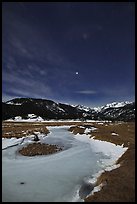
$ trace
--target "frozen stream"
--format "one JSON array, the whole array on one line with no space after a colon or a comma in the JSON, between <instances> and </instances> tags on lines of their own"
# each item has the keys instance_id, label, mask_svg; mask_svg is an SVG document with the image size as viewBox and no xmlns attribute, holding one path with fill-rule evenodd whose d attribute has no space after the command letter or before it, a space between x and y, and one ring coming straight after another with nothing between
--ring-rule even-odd
<instances>
[{"instance_id":1,"label":"frozen stream","mask_svg":"<svg viewBox=\"0 0 137 204\"><path fill-rule=\"evenodd\" d=\"M2 155L2 201L5 202L72 202L80 202L84 201L79 197L79 190L84 180L88 180L92 181L93 176L101 170L106 168L108 165L112 165L127 149L117 145L92 139L89 139L87 135L78 135L74 136L72 133L67 130L70 127L66 126L60 127L49 127L50 134L45 137L40 137L41 141L46 143L57 144L63 147L63 151L51 155L30 157L22 156L17 153L19 146L16 146L3 150ZM3 139L2 142L4 147L9 145L18 143L21 139Z\"/></svg>"}]
</instances>

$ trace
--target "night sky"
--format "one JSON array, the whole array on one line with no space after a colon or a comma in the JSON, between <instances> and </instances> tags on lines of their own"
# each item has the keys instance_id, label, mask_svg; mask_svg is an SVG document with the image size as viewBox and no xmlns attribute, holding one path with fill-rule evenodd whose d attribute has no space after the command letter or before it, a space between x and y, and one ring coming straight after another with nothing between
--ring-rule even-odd
<instances>
[{"instance_id":1,"label":"night sky","mask_svg":"<svg viewBox=\"0 0 137 204\"><path fill-rule=\"evenodd\" d=\"M28 3L18 2L12 3L6 2L2 4L2 97L4 102L16 97L27 97L49 99L58 102L73 104L79 104L93 107L102 105L116 101L134 101L135 76L135 5L133 2L113 3L104 2L100 3L88 2L90 3L79 2L75 3L71 2L58 3L36 2Z\"/></svg>"}]
</instances>

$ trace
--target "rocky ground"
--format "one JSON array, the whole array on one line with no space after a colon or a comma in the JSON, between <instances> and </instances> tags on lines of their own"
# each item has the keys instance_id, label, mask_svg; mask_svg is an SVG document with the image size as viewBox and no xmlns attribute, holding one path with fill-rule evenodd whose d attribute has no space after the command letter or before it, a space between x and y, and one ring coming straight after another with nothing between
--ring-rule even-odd
<instances>
[{"instance_id":1,"label":"rocky ground","mask_svg":"<svg viewBox=\"0 0 137 204\"><path fill-rule=\"evenodd\" d=\"M125 153L117 162L117 164L120 164L120 167L111 171L106 171L98 178L97 185L103 183L107 184L100 190L102 191L97 192L90 196L85 199L85 202L135 202L135 124L134 122L100 123L94 122L90 123L78 122L69 122L69 124L74 126L69 129L75 134L79 133L83 134L86 128L91 126L97 128L97 129L88 133L90 138L94 136L94 139L97 139L110 142L121 145L124 144L125 147L128 147L128 149ZM13 137L20 137L25 136L32 134L37 131L43 133L48 134L48 129L46 126L50 125L54 126L61 125L67 125L67 122L36 123L6 122L2 122L2 137L10 138ZM29 156L39 155L48 154L54 153L62 149L54 145L42 144L38 142L34 143L29 145L21 150L20 149L20 153ZM31 155L29 155L31 151Z\"/></svg>"}]
</instances>

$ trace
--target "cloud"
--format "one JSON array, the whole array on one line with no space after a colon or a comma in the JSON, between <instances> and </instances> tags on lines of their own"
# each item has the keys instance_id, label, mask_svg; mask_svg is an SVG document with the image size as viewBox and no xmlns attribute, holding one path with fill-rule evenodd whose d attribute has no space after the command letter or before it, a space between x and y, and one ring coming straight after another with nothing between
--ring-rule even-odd
<instances>
[{"instance_id":1,"label":"cloud","mask_svg":"<svg viewBox=\"0 0 137 204\"><path fill-rule=\"evenodd\" d=\"M119 97L123 97L133 95L135 95L135 89L134 91L135 87L130 88L132 87L128 87L121 85L122 86L115 85L117 86L109 88L105 88L102 90L102 94L103 93L108 96Z\"/></svg>"},{"instance_id":2,"label":"cloud","mask_svg":"<svg viewBox=\"0 0 137 204\"><path fill-rule=\"evenodd\" d=\"M97 92L93 90L80 90L82 91L77 91L74 93L84 94L91 95L92 94L96 94Z\"/></svg>"},{"instance_id":3,"label":"cloud","mask_svg":"<svg viewBox=\"0 0 137 204\"><path fill-rule=\"evenodd\" d=\"M51 97L53 96L53 92L51 86L49 86L45 80L43 81L42 79L40 80L35 77L36 78L30 78L31 74L28 69L28 72L26 76L22 75L18 72L14 73L15 74L8 72L7 74L5 71L1 74L3 74L2 82L3 80L3 88L2 86L3 91L3 95L10 95L22 97L22 96L27 97L40 97L38 98L45 97ZM29 75L30 73L30 77Z\"/></svg>"}]
</instances>

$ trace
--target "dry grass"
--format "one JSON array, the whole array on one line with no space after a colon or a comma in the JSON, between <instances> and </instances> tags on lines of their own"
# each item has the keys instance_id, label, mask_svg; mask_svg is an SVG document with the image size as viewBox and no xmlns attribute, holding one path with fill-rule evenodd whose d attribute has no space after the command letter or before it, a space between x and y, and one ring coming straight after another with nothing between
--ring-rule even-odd
<instances>
[{"instance_id":1,"label":"dry grass","mask_svg":"<svg viewBox=\"0 0 137 204\"><path fill-rule=\"evenodd\" d=\"M38 132L43 133L47 135L49 132L45 125L36 123L26 123L10 122L3 122L2 125L2 137L7 138L15 137L17 138L21 138L21 137L33 134L34 132Z\"/></svg>"},{"instance_id":2,"label":"dry grass","mask_svg":"<svg viewBox=\"0 0 137 204\"><path fill-rule=\"evenodd\" d=\"M28 146L24 147L20 150L19 149L19 153L25 156L30 156L43 155L47 155L55 153L62 150L61 148L56 145L47 144L43 144L38 142L38 143L29 144Z\"/></svg>"},{"instance_id":3,"label":"dry grass","mask_svg":"<svg viewBox=\"0 0 137 204\"><path fill-rule=\"evenodd\" d=\"M77 133L81 134L85 134L84 133L85 128L81 128L77 126L73 126L69 128L69 131L74 132L72 133L76 135Z\"/></svg>"},{"instance_id":4,"label":"dry grass","mask_svg":"<svg viewBox=\"0 0 137 204\"><path fill-rule=\"evenodd\" d=\"M95 136L96 139L102 140L110 142L121 145L122 144L127 147L135 143L135 124L132 122L128 123L127 122L123 123L113 123L107 124L107 123L103 125L100 125L96 123L93 125L98 128L95 132L92 133L92 136ZM118 134L118 136L113 136L112 134L113 132Z\"/></svg>"},{"instance_id":5,"label":"dry grass","mask_svg":"<svg viewBox=\"0 0 137 204\"><path fill-rule=\"evenodd\" d=\"M119 145L123 144L129 149L125 153L117 162L122 166L109 172L105 172L98 178L97 185L104 182L108 184L103 187L101 191L94 193L94 195L90 196L85 199L85 202L135 202L135 123L131 122L119 123L109 123L99 124L95 122L94 123L76 122L54 122L32 123L28 122L24 123L14 122L3 122L2 125L3 134L2 137L21 137L25 135L31 134L31 132L38 131L42 132L46 134L49 132L46 126L75 125L69 129L75 134L79 133L83 134L85 128L79 128L78 125L92 125L98 129L91 133L91 138L93 135L97 139L114 143ZM112 132L118 133L118 136L112 136ZM41 146L40 144L40 148L44 148ZM24 131L24 135L23 132L21 132ZM27 150L22 150L25 151Z\"/></svg>"},{"instance_id":6,"label":"dry grass","mask_svg":"<svg viewBox=\"0 0 137 204\"><path fill-rule=\"evenodd\" d=\"M95 135L95 139L97 139L114 143L118 145L124 144L124 146L128 147L128 149L116 163L121 165L120 167L111 171L106 171L99 177L97 181L97 185L101 184L102 183L108 183L100 190L102 191L97 192L90 196L85 199L85 202L134 202L135 200L135 123L131 122L129 123L106 123L102 125L103 124L94 123L93 126L99 129L96 130L91 133L91 137ZM81 128L77 126L73 127L69 129L75 134L81 132ZM111 134L115 132L119 136L115 136Z\"/></svg>"},{"instance_id":7,"label":"dry grass","mask_svg":"<svg viewBox=\"0 0 137 204\"><path fill-rule=\"evenodd\" d=\"M2 123L2 137L7 138L15 137L18 138L32 134L36 131L43 133L47 135L49 132L46 126L55 126L72 125L80 125L84 123L82 122L41 122L13 122L5 121L3 122Z\"/></svg>"},{"instance_id":8,"label":"dry grass","mask_svg":"<svg viewBox=\"0 0 137 204\"><path fill-rule=\"evenodd\" d=\"M128 159L129 156L128 152L127 151L126 157L126 161L128 160L128 164L123 160L123 163L121 167L113 170L109 172L104 172L98 179L97 185L98 184L103 183L106 181L107 181L107 185L104 186L100 191L96 193L92 196L90 196L84 200L87 202L134 202L135 200L135 167L134 160L130 161ZM133 157L134 159L134 155L132 155ZM122 157L120 158L123 159Z\"/></svg>"}]
</instances>

